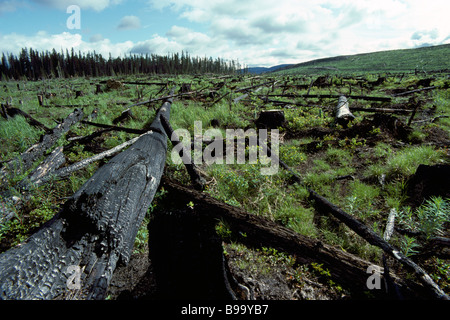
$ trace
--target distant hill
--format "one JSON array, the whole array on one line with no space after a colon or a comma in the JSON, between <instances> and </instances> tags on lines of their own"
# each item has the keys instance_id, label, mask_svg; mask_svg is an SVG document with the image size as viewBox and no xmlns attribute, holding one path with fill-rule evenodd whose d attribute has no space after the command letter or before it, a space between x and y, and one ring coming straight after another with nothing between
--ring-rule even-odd
<instances>
[{"instance_id":1,"label":"distant hill","mask_svg":"<svg viewBox=\"0 0 450 320\"><path fill-rule=\"evenodd\" d=\"M291 64L280 64L282 65L273 66L268 68L266 67L252 67L247 69L247 72L251 74L260 74L268 72L273 72L287 67L294 66ZM239 71L244 73L244 69L243 69Z\"/></svg>"},{"instance_id":2,"label":"distant hill","mask_svg":"<svg viewBox=\"0 0 450 320\"><path fill-rule=\"evenodd\" d=\"M274 70L278 73L286 74L297 73L307 74L334 73L340 73L344 74L364 72L394 72L392 73L404 72L425 71L450 70L450 43L444 45L423 47L419 48L383 51L352 55L339 56L314 60L293 65L287 66L281 70Z\"/></svg>"}]
</instances>

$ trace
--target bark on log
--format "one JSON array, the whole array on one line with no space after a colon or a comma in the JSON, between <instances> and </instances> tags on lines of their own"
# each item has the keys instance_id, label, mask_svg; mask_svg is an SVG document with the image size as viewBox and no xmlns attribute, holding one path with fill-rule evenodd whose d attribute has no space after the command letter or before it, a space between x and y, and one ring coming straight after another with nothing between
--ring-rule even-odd
<instances>
[{"instance_id":1,"label":"bark on log","mask_svg":"<svg viewBox=\"0 0 450 320\"><path fill-rule=\"evenodd\" d=\"M330 99L335 99L340 97L340 95L332 94L299 94L301 95L295 94L288 94L280 95L274 94L275 95L271 94L262 96L263 98L264 96L271 97L275 97L279 96L295 98L309 98ZM356 100L363 100L374 101L385 102L389 102L393 99L390 97L376 97L372 96L354 95L347 95L346 97Z\"/></svg>"},{"instance_id":2,"label":"bark on log","mask_svg":"<svg viewBox=\"0 0 450 320\"><path fill-rule=\"evenodd\" d=\"M375 113L409 113L414 111L415 110L407 109L403 109L383 108L369 108L353 107L349 107L350 111L372 112Z\"/></svg>"},{"instance_id":3,"label":"bark on log","mask_svg":"<svg viewBox=\"0 0 450 320\"><path fill-rule=\"evenodd\" d=\"M160 109L152 126L160 128L160 132L152 131L141 136L130 148L116 156L94 174L63 206L57 215L48 222L25 243L0 255L0 299L53 299L57 297L70 298L72 293L77 293L77 299L103 299L116 265L120 261L127 263L130 257L136 235L159 184L163 171L166 158L167 138L163 131L159 116L163 113L168 119L170 112L171 101L167 101ZM81 287L70 290L73 286L70 279L72 267L79 271Z\"/></svg>"},{"instance_id":4,"label":"bark on log","mask_svg":"<svg viewBox=\"0 0 450 320\"><path fill-rule=\"evenodd\" d=\"M0 180L4 180L8 175L15 176L24 172L31 168L32 164L43 155L46 151L52 147L61 136L69 130L71 126L81 120L83 113L81 109L77 109L69 115L63 122L51 130L51 132L42 136L40 142L32 146L15 159L8 161L0 171Z\"/></svg>"},{"instance_id":5,"label":"bark on log","mask_svg":"<svg viewBox=\"0 0 450 320\"><path fill-rule=\"evenodd\" d=\"M349 105L346 97L344 96L340 96L338 102L338 103L335 109L335 118L337 123L342 125L346 127L349 121L355 119L354 115L350 112Z\"/></svg>"},{"instance_id":6,"label":"bark on log","mask_svg":"<svg viewBox=\"0 0 450 320\"><path fill-rule=\"evenodd\" d=\"M312 190L310 190L310 196L322 210L330 213L346 225L371 244L380 247L385 252L396 259L411 271L413 271L421 283L428 291L431 296L436 299L440 299L449 300L449 297L443 291L431 278L423 269L402 253L400 251L393 247L379 236L371 229L339 208L330 203L329 201Z\"/></svg>"},{"instance_id":7,"label":"bark on log","mask_svg":"<svg viewBox=\"0 0 450 320\"><path fill-rule=\"evenodd\" d=\"M41 184L37 183L46 177L50 176L61 166L65 163L65 157L63 153L63 147L58 147L32 172L29 176L18 183L18 188L22 190L28 190L35 184Z\"/></svg>"},{"instance_id":8,"label":"bark on log","mask_svg":"<svg viewBox=\"0 0 450 320\"><path fill-rule=\"evenodd\" d=\"M117 124L123 121L128 119L132 119L133 117L130 107L122 112L120 116L119 116L113 120L113 124Z\"/></svg>"},{"instance_id":9,"label":"bark on log","mask_svg":"<svg viewBox=\"0 0 450 320\"><path fill-rule=\"evenodd\" d=\"M259 84L248 87L243 88L235 90L236 94L238 92L246 91L263 86L268 85L273 85L274 83L274 81L270 81L266 82Z\"/></svg>"}]
</instances>

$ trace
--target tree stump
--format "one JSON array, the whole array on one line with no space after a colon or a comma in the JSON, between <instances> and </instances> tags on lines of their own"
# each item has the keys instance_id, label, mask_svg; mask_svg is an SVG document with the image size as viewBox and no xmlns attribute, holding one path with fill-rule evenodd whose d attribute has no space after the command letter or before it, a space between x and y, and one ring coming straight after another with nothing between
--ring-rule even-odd
<instances>
[{"instance_id":1,"label":"tree stump","mask_svg":"<svg viewBox=\"0 0 450 320\"><path fill-rule=\"evenodd\" d=\"M345 96L340 96L338 102L338 103L335 109L335 116L336 122L344 127L347 127L348 123L355 118L353 114L351 113L347 99Z\"/></svg>"},{"instance_id":2,"label":"tree stump","mask_svg":"<svg viewBox=\"0 0 450 320\"><path fill-rule=\"evenodd\" d=\"M262 127L266 128L275 129L284 125L285 121L285 118L284 111L280 110L265 110L260 113L259 118L254 122L256 123L258 127Z\"/></svg>"},{"instance_id":3,"label":"tree stump","mask_svg":"<svg viewBox=\"0 0 450 320\"><path fill-rule=\"evenodd\" d=\"M128 109L122 112L121 115L113 120L113 124L117 124L126 120L132 119L133 117L133 115L130 108L128 108Z\"/></svg>"}]
</instances>

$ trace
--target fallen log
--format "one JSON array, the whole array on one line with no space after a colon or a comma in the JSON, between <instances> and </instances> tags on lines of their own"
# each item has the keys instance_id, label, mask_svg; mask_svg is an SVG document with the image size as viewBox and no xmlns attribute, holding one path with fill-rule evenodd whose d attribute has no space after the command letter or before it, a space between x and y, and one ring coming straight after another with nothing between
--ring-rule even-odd
<instances>
[{"instance_id":1,"label":"fallen log","mask_svg":"<svg viewBox=\"0 0 450 320\"><path fill-rule=\"evenodd\" d=\"M97 123L83 120L81 123L97 127L108 129L116 131L122 131L127 133L140 134L147 132L147 130L140 129L136 129L123 127L110 125Z\"/></svg>"},{"instance_id":2,"label":"fallen log","mask_svg":"<svg viewBox=\"0 0 450 320\"><path fill-rule=\"evenodd\" d=\"M176 97L180 97L188 95L192 95L200 92L207 88L208 87L204 87L204 88L194 91L181 93L175 94L171 93L167 96L159 97L161 98L156 98L134 104L127 106L127 108L143 105L158 101L172 99Z\"/></svg>"},{"instance_id":3,"label":"fallen log","mask_svg":"<svg viewBox=\"0 0 450 320\"><path fill-rule=\"evenodd\" d=\"M46 176L50 175L58 168L65 163L65 158L63 152L63 147L58 147L35 169L25 178L14 187L21 193L20 197L13 195L9 189L0 194L0 222L4 223L13 218L16 213L22 208L24 203L29 199L29 195L23 192L31 189L36 181Z\"/></svg>"},{"instance_id":4,"label":"fallen log","mask_svg":"<svg viewBox=\"0 0 450 320\"><path fill-rule=\"evenodd\" d=\"M317 206L322 210L330 213L346 225L371 244L381 248L384 252L393 257L408 269L414 272L419 281L427 290L431 297L438 299L450 300L448 296L432 279L424 270L401 252L392 246L375 233L374 231L361 222L351 216L331 203L326 199L318 194L314 190L309 190L311 199L315 201Z\"/></svg>"},{"instance_id":5,"label":"fallen log","mask_svg":"<svg viewBox=\"0 0 450 320\"><path fill-rule=\"evenodd\" d=\"M340 96L337 104L335 110L335 119L337 123L342 125L345 127L347 126L349 121L353 120L355 118L353 114L350 111L348 102L346 97L344 96Z\"/></svg>"},{"instance_id":6,"label":"fallen log","mask_svg":"<svg viewBox=\"0 0 450 320\"><path fill-rule=\"evenodd\" d=\"M217 103L231 93L229 92L226 93L210 104L208 107L211 107ZM205 108L206 110L206 107Z\"/></svg>"},{"instance_id":7,"label":"fallen log","mask_svg":"<svg viewBox=\"0 0 450 320\"><path fill-rule=\"evenodd\" d=\"M408 109L404 109L384 108L371 108L353 107L349 107L350 111L372 112L375 113L409 113L415 111L413 110Z\"/></svg>"},{"instance_id":8,"label":"fallen log","mask_svg":"<svg viewBox=\"0 0 450 320\"><path fill-rule=\"evenodd\" d=\"M386 281L385 285L387 293L389 294L392 292L396 294L397 298L401 299L403 298L398 287L392 280L390 276L388 261L385 252L382 255L383 266L385 271L385 281ZM383 235L383 239L387 242L389 241L394 231L395 218L397 213L395 208L390 210L387 221L385 231Z\"/></svg>"},{"instance_id":9,"label":"fallen log","mask_svg":"<svg viewBox=\"0 0 450 320\"><path fill-rule=\"evenodd\" d=\"M152 126L158 128L160 132L152 131L144 134L127 150L117 155L101 168L70 198L66 201L59 212L24 243L1 254L0 259L0 299L41 299L70 298L76 295L78 299L104 299L112 275L118 262L128 263L137 232L158 187L163 171L166 158L167 142L160 120L160 115L164 115L169 119L171 102L167 100L159 110Z\"/></svg>"},{"instance_id":10,"label":"fallen log","mask_svg":"<svg viewBox=\"0 0 450 320\"><path fill-rule=\"evenodd\" d=\"M115 128L104 128L106 129L99 130L93 133L86 136L79 136L73 137L66 139L70 142L69 144L64 146L64 150L70 150L76 143L80 144L84 144L88 143L94 139L95 138L100 136L104 133L115 130Z\"/></svg>"},{"instance_id":11,"label":"fallen log","mask_svg":"<svg viewBox=\"0 0 450 320\"><path fill-rule=\"evenodd\" d=\"M430 90L432 90L438 87L439 86L429 86L431 87L427 87L419 89L412 90L404 92L398 93L391 96L396 97L408 95L414 93Z\"/></svg>"},{"instance_id":12,"label":"fallen log","mask_svg":"<svg viewBox=\"0 0 450 320\"><path fill-rule=\"evenodd\" d=\"M10 117L14 117L18 115L20 115L24 117L28 122L31 125L46 132L50 132L51 130L43 124L37 120L35 119L27 113L17 108L2 104L1 106L3 111L2 114L5 118Z\"/></svg>"},{"instance_id":13,"label":"fallen log","mask_svg":"<svg viewBox=\"0 0 450 320\"><path fill-rule=\"evenodd\" d=\"M77 109L70 114L63 122L59 124L48 133L42 136L40 142L34 145L29 148L19 156L5 163L3 167L0 171L0 180L4 180L9 175L13 177L22 173L30 169L34 162L44 155L44 153L54 145L59 138L69 130L71 126L80 121L83 116L82 110Z\"/></svg>"},{"instance_id":14,"label":"fallen log","mask_svg":"<svg viewBox=\"0 0 450 320\"><path fill-rule=\"evenodd\" d=\"M17 186L20 190L28 190L34 185L42 179L51 175L61 166L65 163L65 157L63 153L63 147L58 147L32 172L28 176L28 177L19 182Z\"/></svg>"},{"instance_id":15,"label":"fallen log","mask_svg":"<svg viewBox=\"0 0 450 320\"><path fill-rule=\"evenodd\" d=\"M271 97L276 97L278 96L294 98L309 98L330 99L335 99L340 97L342 95L332 94L288 94L280 95L274 94L271 94L267 95L261 95L259 96L266 97L264 96ZM390 97L377 97L373 96L353 95L346 95L347 98L357 100L379 101L380 102L389 102L393 99Z\"/></svg>"},{"instance_id":16,"label":"fallen log","mask_svg":"<svg viewBox=\"0 0 450 320\"><path fill-rule=\"evenodd\" d=\"M272 86L274 83L274 81L269 81L267 82L266 82L259 84L248 87L237 89L235 90L236 94L238 92L246 91L257 88L263 86L271 84Z\"/></svg>"},{"instance_id":17,"label":"fallen log","mask_svg":"<svg viewBox=\"0 0 450 320\"><path fill-rule=\"evenodd\" d=\"M161 117L161 123L175 150L179 150L179 154L185 166L193 184L194 188L199 190L203 190L206 182L201 176L196 165L192 161L190 153L186 149L176 133L175 133L170 124L169 120L163 115Z\"/></svg>"},{"instance_id":18,"label":"fallen log","mask_svg":"<svg viewBox=\"0 0 450 320\"><path fill-rule=\"evenodd\" d=\"M67 177L72 173L84 168L90 164L108 157L110 157L128 147L134 144L141 136L129 140L111 149L105 151L89 158L85 159L71 165L52 172L48 174L40 176L32 180L33 185L38 186L43 184L53 179L61 179Z\"/></svg>"},{"instance_id":19,"label":"fallen log","mask_svg":"<svg viewBox=\"0 0 450 320\"><path fill-rule=\"evenodd\" d=\"M276 223L246 212L239 208L221 202L204 193L187 188L167 179L162 178L162 187L169 192L171 202L179 202L185 206L189 202L193 203L193 209L199 215L208 217L225 222L235 236L235 240L251 247L259 248L263 246L270 247L294 256L299 264L308 264L312 262L320 262L329 270L333 279L340 284L360 293L367 291L366 282L368 277L367 269L374 264L313 238L306 237ZM394 274L390 276L400 288L409 294L414 295L407 287L405 283ZM383 269L378 267L383 275Z\"/></svg>"}]
</instances>

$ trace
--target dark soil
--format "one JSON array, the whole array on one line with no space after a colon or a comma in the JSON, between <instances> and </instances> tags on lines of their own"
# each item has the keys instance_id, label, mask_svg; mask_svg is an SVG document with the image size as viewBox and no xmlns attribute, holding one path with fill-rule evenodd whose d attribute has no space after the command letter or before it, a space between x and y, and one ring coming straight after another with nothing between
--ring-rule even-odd
<instances>
[{"instance_id":1,"label":"dark soil","mask_svg":"<svg viewBox=\"0 0 450 320\"><path fill-rule=\"evenodd\" d=\"M295 272L294 268L279 267L273 266L268 273L257 272L246 269L241 269L238 265L239 260L242 259L242 254L232 249L231 246L224 243L227 254L226 260L228 264L231 274L237 283L245 287L241 296L237 291L238 299L255 300L334 300L348 298L345 294L337 291L313 275L307 273L299 280L295 280L293 276ZM133 254L128 265L117 267L110 284L107 295L109 299L116 300L159 300L162 298L157 295L157 287L154 270L148 258L148 246L144 252ZM185 299L192 299L192 296L186 296Z\"/></svg>"}]
</instances>

